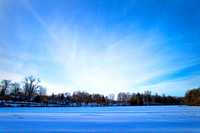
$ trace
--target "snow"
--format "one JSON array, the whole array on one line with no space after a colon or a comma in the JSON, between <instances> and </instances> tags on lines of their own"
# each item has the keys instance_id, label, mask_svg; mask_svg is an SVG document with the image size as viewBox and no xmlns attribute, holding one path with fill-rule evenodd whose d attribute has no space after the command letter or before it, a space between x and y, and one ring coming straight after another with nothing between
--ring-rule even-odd
<instances>
[{"instance_id":1,"label":"snow","mask_svg":"<svg viewBox=\"0 0 200 133\"><path fill-rule=\"evenodd\" d=\"M200 107L191 107L187 106L183 107L173 106L135 106L133 107L49 107L13 108L0 108L0 132L45 132L43 131L50 132L89 132L200 132Z\"/></svg>"}]
</instances>

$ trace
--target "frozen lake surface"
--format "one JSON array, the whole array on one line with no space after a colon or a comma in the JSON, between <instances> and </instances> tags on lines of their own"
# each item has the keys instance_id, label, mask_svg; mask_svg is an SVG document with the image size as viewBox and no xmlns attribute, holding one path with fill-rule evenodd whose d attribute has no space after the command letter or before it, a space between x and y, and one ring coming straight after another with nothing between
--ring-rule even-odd
<instances>
[{"instance_id":1,"label":"frozen lake surface","mask_svg":"<svg viewBox=\"0 0 200 133\"><path fill-rule=\"evenodd\" d=\"M200 133L200 107L195 107L161 106L135 106L133 107L63 107L33 108L0 108L0 132L58 132L56 131L63 132L196 132Z\"/></svg>"}]
</instances>

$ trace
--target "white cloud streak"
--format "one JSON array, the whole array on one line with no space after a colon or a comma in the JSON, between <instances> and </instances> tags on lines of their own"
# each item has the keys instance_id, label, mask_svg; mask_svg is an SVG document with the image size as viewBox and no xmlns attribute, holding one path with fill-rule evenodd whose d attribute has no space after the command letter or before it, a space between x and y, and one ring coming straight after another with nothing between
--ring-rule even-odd
<instances>
[{"instance_id":1,"label":"white cloud streak","mask_svg":"<svg viewBox=\"0 0 200 133\"><path fill-rule=\"evenodd\" d=\"M173 46L172 48L162 44L168 42L158 32L151 31L143 36L144 33L136 32L131 33L130 35L118 37L115 33L109 34L113 36L105 36L101 33L102 40L98 40L94 33L93 38L83 34L78 29L74 30L69 26L64 23L59 21L57 22L55 17L51 22L45 21L29 3L28 1L22 2L24 6L44 28L43 35L38 35L39 40L37 42L39 47L45 48L45 57L44 53L38 52L38 54L35 58L25 52L21 52L22 56L17 57L24 64L19 64L19 66L16 70L22 71L23 66L27 65L24 60L25 55L28 59L33 58L38 61L46 61L59 67L59 69L52 70L54 73L47 72L47 75L41 74L44 72L40 70L43 66L29 63L30 68L22 74L35 74L35 75L46 79L43 84L49 88L48 93L57 92L55 93L68 91L72 92L76 90L85 90L91 93L101 93L106 94L113 93L117 93L121 91L128 91L132 92L139 91L141 92L147 89L152 89L162 93L163 86L177 89L185 86L179 85L185 81L193 88L194 82L200 77L196 77L195 80L191 80L185 79L179 82L175 80L173 81L161 82L161 83L148 86L142 85L152 79L159 78L160 76L178 71L196 64L198 60L190 61L192 60L184 60L184 63L178 56L176 57L169 52L174 52ZM13 80L23 76L15 76L15 74L7 74L2 70L3 74L0 78L12 78ZM55 77L60 77L59 81L52 82ZM10 63L0 58L5 65ZM177 53L180 57L184 57L184 53ZM114 41L106 41L110 38L114 38ZM47 63L47 67L51 67L51 65ZM176 92L172 88L170 92ZM11 66L16 66L15 62ZM103 42L104 47L101 47ZM138 90L132 88L139 88ZM170 93L167 90L166 93Z\"/></svg>"}]
</instances>

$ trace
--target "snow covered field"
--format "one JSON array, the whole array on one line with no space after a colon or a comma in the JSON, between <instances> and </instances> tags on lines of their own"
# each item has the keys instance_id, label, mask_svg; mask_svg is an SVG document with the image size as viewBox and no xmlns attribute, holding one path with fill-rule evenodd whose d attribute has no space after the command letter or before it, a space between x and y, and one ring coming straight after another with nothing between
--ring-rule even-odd
<instances>
[{"instance_id":1,"label":"snow covered field","mask_svg":"<svg viewBox=\"0 0 200 133\"><path fill-rule=\"evenodd\" d=\"M162 106L136 106L134 107L65 107L33 108L0 108L0 132L50 132L57 132L55 131L64 132L200 132L200 107L194 107Z\"/></svg>"}]
</instances>

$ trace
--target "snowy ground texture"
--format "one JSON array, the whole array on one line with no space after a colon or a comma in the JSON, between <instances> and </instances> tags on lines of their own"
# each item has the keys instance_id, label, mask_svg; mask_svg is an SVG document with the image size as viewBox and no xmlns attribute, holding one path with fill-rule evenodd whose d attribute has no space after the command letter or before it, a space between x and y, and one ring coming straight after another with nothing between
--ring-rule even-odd
<instances>
[{"instance_id":1,"label":"snowy ground texture","mask_svg":"<svg viewBox=\"0 0 200 133\"><path fill-rule=\"evenodd\" d=\"M0 108L0 132L63 132L163 132L196 132L200 133L200 107L194 107L162 106L137 106L133 107L57 107L27 108Z\"/></svg>"}]
</instances>

